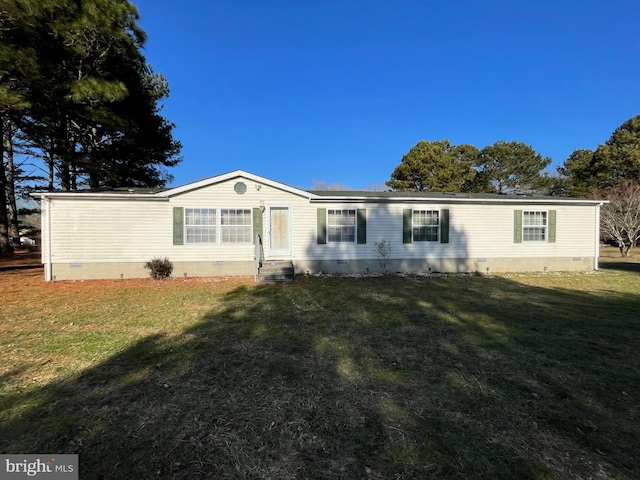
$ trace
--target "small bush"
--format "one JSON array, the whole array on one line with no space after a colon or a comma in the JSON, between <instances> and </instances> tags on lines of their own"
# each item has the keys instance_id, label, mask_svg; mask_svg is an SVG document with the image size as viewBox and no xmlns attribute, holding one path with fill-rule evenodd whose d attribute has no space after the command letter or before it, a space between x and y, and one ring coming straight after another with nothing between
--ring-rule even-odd
<instances>
[{"instance_id":1,"label":"small bush","mask_svg":"<svg viewBox=\"0 0 640 480\"><path fill-rule=\"evenodd\" d=\"M173 270L173 264L167 257L163 258L154 258L149 261L145 263L145 269L148 269L150 271L150 275L154 280L163 279L168 277L172 274Z\"/></svg>"},{"instance_id":2,"label":"small bush","mask_svg":"<svg viewBox=\"0 0 640 480\"><path fill-rule=\"evenodd\" d=\"M378 260L382 269L383 273L386 274L387 272L387 263L390 258L391 254L391 243L383 239L383 240L379 242L375 242L376 252L378 256Z\"/></svg>"}]
</instances>

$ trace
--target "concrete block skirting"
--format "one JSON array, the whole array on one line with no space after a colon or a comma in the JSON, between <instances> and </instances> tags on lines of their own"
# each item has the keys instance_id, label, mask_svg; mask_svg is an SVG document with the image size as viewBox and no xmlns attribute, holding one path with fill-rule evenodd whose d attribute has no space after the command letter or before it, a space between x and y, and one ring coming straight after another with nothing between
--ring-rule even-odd
<instances>
[{"instance_id":1,"label":"concrete block skirting","mask_svg":"<svg viewBox=\"0 0 640 480\"><path fill-rule=\"evenodd\" d=\"M472 272L489 273L575 271L594 271L595 263L593 257L549 257L547 258L503 258L443 259L439 258L425 259L389 259L386 268L388 273L467 273ZM382 272L382 268L378 259L370 259L366 260L328 260L294 261L296 274L335 273L349 274Z\"/></svg>"},{"instance_id":2,"label":"concrete block skirting","mask_svg":"<svg viewBox=\"0 0 640 480\"><path fill-rule=\"evenodd\" d=\"M546 258L498 258L448 259L395 259L387 261L387 272L392 273L430 273L441 272L462 273L475 272L486 273L577 271L593 271L595 266L594 257L550 257ZM52 279L61 280L114 279L127 278L145 278L149 276L148 270L144 269L144 262L79 263L53 263L52 268ZM293 260L296 274L316 274L320 272L330 274L357 274L382 272L382 268L378 259L350 260ZM227 276L254 274L254 261L203 261L201 262L174 262L174 275L178 277Z\"/></svg>"},{"instance_id":3,"label":"concrete block skirting","mask_svg":"<svg viewBox=\"0 0 640 480\"><path fill-rule=\"evenodd\" d=\"M149 271L143 267L146 262L120 262L98 263L78 263L53 263L52 268L52 280L55 275L55 280L73 280L145 278L149 277ZM185 276L192 277L217 276L248 275L254 275L254 261L245 262L233 261L204 261L202 262L173 262L174 267L173 274L177 277Z\"/></svg>"}]
</instances>

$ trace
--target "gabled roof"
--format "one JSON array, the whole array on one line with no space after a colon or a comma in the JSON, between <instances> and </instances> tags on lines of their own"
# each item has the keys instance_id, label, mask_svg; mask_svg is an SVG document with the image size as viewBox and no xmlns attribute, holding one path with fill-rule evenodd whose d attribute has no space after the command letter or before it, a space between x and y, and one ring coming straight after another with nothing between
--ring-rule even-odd
<instances>
[{"instance_id":1,"label":"gabled roof","mask_svg":"<svg viewBox=\"0 0 640 480\"><path fill-rule=\"evenodd\" d=\"M145 200L168 201L170 197L175 196L237 178L242 178L254 182L258 185L267 185L302 197L311 199L317 197L313 193L259 176L242 170L237 170L170 189L121 188L108 191L97 192L93 191L71 192L49 192L31 193L34 198L79 198L94 199Z\"/></svg>"},{"instance_id":2,"label":"gabled roof","mask_svg":"<svg viewBox=\"0 0 640 480\"><path fill-rule=\"evenodd\" d=\"M244 178L253 182L259 185L265 185L307 198L313 198L317 196L314 193L271 180L242 170L236 170L230 172L191 183L162 192L162 195L170 197L206 187L237 178Z\"/></svg>"}]
</instances>

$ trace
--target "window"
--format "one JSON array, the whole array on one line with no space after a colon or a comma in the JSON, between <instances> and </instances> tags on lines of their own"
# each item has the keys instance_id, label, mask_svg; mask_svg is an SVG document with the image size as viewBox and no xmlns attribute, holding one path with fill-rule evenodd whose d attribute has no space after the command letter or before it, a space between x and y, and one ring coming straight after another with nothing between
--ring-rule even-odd
<instances>
[{"instance_id":1,"label":"window","mask_svg":"<svg viewBox=\"0 0 640 480\"><path fill-rule=\"evenodd\" d=\"M217 243L217 228L216 209L204 208L187 208L185 211L185 233L186 243Z\"/></svg>"},{"instance_id":2,"label":"window","mask_svg":"<svg viewBox=\"0 0 640 480\"><path fill-rule=\"evenodd\" d=\"M252 209L227 209L205 208L184 208L185 244L206 244L217 243L232 244L237 243L248 244L252 243L252 217Z\"/></svg>"},{"instance_id":3,"label":"window","mask_svg":"<svg viewBox=\"0 0 640 480\"><path fill-rule=\"evenodd\" d=\"M413 242L438 242L442 244L449 244L449 225L450 221L449 209L443 208L436 210L424 210L407 208L403 209L402 226L402 238L404 244L409 244Z\"/></svg>"},{"instance_id":4,"label":"window","mask_svg":"<svg viewBox=\"0 0 640 480\"><path fill-rule=\"evenodd\" d=\"M413 241L416 242L438 241L439 217L439 211L435 210L413 210L412 221L412 225Z\"/></svg>"},{"instance_id":5,"label":"window","mask_svg":"<svg viewBox=\"0 0 640 480\"><path fill-rule=\"evenodd\" d=\"M547 241L547 211L523 211L523 241Z\"/></svg>"},{"instance_id":6,"label":"window","mask_svg":"<svg viewBox=\"0 0 640 480\"><path fill-rule=\"evenodd\" d=\"M252 209L221 209L221 239L222 243L252 243Z\"/></svg>"},{"instance_id":7,"label":"window","mask_svg":"<svg viewBox=\"0 0 640 480\"><path fill-rule=\"evenodd\" d=\"M356 210L347 210L329 209L327 212L328 242L356 242Z\"/></svg>"}]
</instances>

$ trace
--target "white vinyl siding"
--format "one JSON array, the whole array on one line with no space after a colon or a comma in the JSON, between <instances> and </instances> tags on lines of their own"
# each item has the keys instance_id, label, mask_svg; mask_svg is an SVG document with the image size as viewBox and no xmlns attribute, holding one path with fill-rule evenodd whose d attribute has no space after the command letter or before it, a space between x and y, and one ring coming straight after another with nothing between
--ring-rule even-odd
<instances>
[{"instance_id":1,"label":"white vinyl siding","mask_svg":"<svg viewBox=\"0 0 640 480\"><path fill-rule=\"evenodd\" d=\"M234 179L173 195L164 202L142 200L78 199L55 198L51 200L51 263L114 262L145 262L154 257L167 257L174 262L228 263L234 261L253 261L254 243L224 243L221 238L221 209L249 211L272 205L291 205L291 258L296 261L311 260L321 261L378 259L374 244L384 240L392 246L391 258L411 261L443 258L470 259L560 257L593 257L597 226L594 206L530 202L506 203L460 202L431 200L399 202L331 201L314 202L303 196L246 178ZM318 209L353 212L356 227L358 210L366 209L366 228L367 244L357 244L358 237L357 228L352 229L355 241L317 244L317 213ZM403 242L403 210L439 211L440 237L446 221L442 213L446 208L450 212L448 244L430 241ZM514 209L526 211L547 211L547 241L530 241L514 244ZM189 209L216 210L216 225L194 225L186 221ZM189 226L216 230L215 243L188 243L186 230ZM185 245L173 244L173 209L184 209ZM556 243L550 243L550 226L554 222L549 212L556 210ZM236 181L244 181L248 190L241 196L234 191ZM242 233L236 233L236 238L246 238L247 225L235 225ZM270 238L264 230L265 252ZM212 234L198 234L212 241ZM46 257L48 244L43 242ZM327 217L327 238L329 222Z\"/></svg>"},{"instance_id":2,"label":"white vinyl siding","mask_svg":"<svg viewBox=\"0 0 640 480\"><path fill-rule=\"evenodd\" d=\"M255 181L243 178L236 179L183 193L170 199L170 207L192 208L197 206L221 209L256 209L264 205L262 238L265 252L269 251L270 246L269 242L267 214L269 205L291 205L292 247L291 255L297 255L299 258L309 254L308 245L310 236L315 234L315 206L310 206L308 199L264 184L256 184ZM251 241L247 243L219 243L207 245L174 245L169 252L160 254L176 261L202 261L204 252L210 261L253 261L254 255L253 241L255 237L251 232ZM234 190L234 186L239 180L247 185L247 192L239 196ZM308 219L305 213L308 209Z\"/></svg>"}]
</instances>

